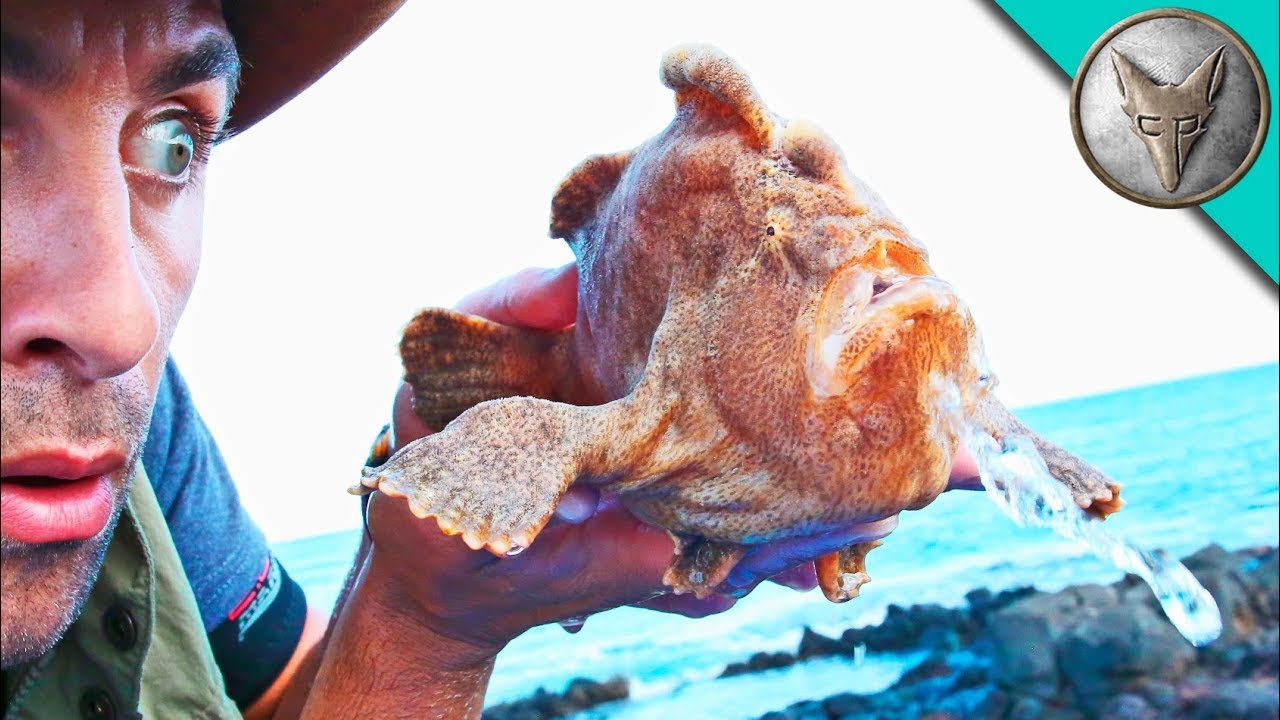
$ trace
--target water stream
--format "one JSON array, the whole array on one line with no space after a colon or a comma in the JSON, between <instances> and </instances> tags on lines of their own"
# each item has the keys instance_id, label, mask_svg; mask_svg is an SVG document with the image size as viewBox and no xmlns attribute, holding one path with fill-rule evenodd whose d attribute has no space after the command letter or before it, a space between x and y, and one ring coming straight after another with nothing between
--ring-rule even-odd
<instances>
[{"instance_id":1,"label":"water stream","mask_svg":"<svg viewBox=\"0 0 1280 720\"><path fill-rule=\"evenodd\" d=\"M1074 501L1067 487L1051 475L1040 453L1027 436L1014 434L1005 435L1001 444L974 422L966 423L966 446L977 462L986 495L1019 526L1046 527L1065 537L1084 544L1098 557L1143 579L1152 589L1163 610L1180 633L1196 646L1202 646L1216 639L1222 631L1221 615L1214 599L1184 565L1164 551L1144 549L1110 531L1101 521L1090 517Z\"/></svg>"}]
</instances>

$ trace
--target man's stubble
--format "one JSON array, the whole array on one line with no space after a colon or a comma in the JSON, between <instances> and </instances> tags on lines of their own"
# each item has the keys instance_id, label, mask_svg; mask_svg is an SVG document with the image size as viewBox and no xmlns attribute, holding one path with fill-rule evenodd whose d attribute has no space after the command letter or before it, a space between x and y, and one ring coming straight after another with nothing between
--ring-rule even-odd
<instances>
[{"instance_id":1,"label":"man's stubble","mask_svg":"<svg viewBox=\"0 0 1280 720\"><path fill-rule=\"evenodd\" d=\"M55 375L27 383L0 377L0 415L4 416L0 442L6 455L36 438L86 442L108 437L128 444L130 457L112 483L113 507L111 519L99 534L89 539L34 545L0 537L0 667L6 669L47 653L64 635L79 616L96 581L128 495L147 434L154 394L139 377L123 376L83 392L73 381Z\"/></svg>"}]
</instances>

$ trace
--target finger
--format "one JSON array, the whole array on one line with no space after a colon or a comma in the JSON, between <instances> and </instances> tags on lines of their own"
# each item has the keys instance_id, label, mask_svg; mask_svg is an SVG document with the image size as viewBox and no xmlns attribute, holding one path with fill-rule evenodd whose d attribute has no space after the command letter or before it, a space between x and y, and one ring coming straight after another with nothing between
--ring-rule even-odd
<instances>
[{"instance_id":1,"label":"finger","mask_svg":"<svg viewBox=\"0 0 1280 720\"><path fill-rule=\"evenodd\" d=\"M735 587L742 587L775 575L804 562L839 550L849 545L881 538L891 533L897 524L897 515L873 522L857 524L819 535L782 541L758 547L750 551L734 569L726 580L726 584Z\"/></svg>"},{"instance_id":2,"label":"finger","mask_svg":"<svg viewBox=\"0 0 1280 720\"><path fill-rule=\"evenodd\" d=\"M412 514L406 501L399 498L391 498L382 493L372 493L366 510L371 540L383 553L393 558L392 562L402 566L418 568L429 575L433 573L464 575L474 570L500 561L484 550L471 550L460 537L445 535L434 518L421 519Z\"/></svg>"},{"instance_id":3,"label":"finger","mask_svg":"<svg viewBox=\"0 0 1280 720\"><path fill-rule=\"evenodd\" d=\"M599 511L581 524L559 523L545 527L526 554L533 562L511 580L513 584L538 588L537 595L544 599L546 607L537 611L550 619L594 612L647 599L666 589L662 582L663 575L671 561L675 547L668 533L638 521L621 506Z\"/></svg>"},{"instance_id":4,"label":"finger","mask_svg":"<svg viewBox=\"0 0 1280 720\"><path fill-rule=\"evenodd\" d=\"M573 324L576 318L577 306L577 269L574 263L559 268L549 269L533 268L524 270L464 297L455 307L459 311L481 316L501 324L545 330L559 330Z\"/></svg>"},{"instance_id":5,"label":"finger","mask_svg":"<svg viewBox=\"0 0 1280 720\"><path fill-rule=\"evenodd\" d=\"M769 581L801 592L806 592L817 587L818 583L814 562L808 561L798 566L785 570L769 579Z\"/></svg>"},{"instance_id":6,"label":"finger","mask_svg":"<svg viewBox=\"0 0 1280 720\"><path fill-rule=\"evenodd\" d=\"M600 503L600 494L595 488L580 486L571 486L561 498L555 510L555 518L571 524L578 524L585 521L596 513Z\"/></svg>"},{"instance_id":7,"label":"finger","mask_svg":"<svg viewBox=\"0 0 1280 720\"><path fill-rule=\"evenodd\" d=\"M653 610L660 612L682 615L691 618L699 618L723 612L735 606L736 599L721 594L712 594L700 600L691 594L684 594L678 595L671 593L661 595L634 604L634 607Z\"/></svg>"},{"instance_id":8,"label":"finger","mask_svg":"<svg viewBox=\"0 0 1280 720\"><path fill-rule=\"evenodd\" d=\"M662 530L642 523L619 505L606 506L602 502L591 515L579 523L549 522L536 536L528 549L518 556L503 561L504 573L540 575L542 583L562 583L563 588L574 583L582 593L595 592L593 588L616 582L623 594L632 593L624 602L629 603L663 589L661 579L674 553L674 544L669 534Z\"/></svg>"},{"instance_id":9,"label":"finger","mask_svg":"<svg viewBox=\"0 0 1280 720\"><path fill-rule=\"evenodd\" d=\"M413 441L431 434L432 430L418 417L414 409L415 405L415 399L412 387L406 382L402 381L396 393L393 404L392 419L392 431L391 442L393 451L398 450Z\"/></svg>"},{"instance_id":10,"label":"finger","mask_svg":"<svg viewBox=\"0 0 1280 720\"><path fill-rule=\"evenodd\" d=\"M966 448L962 447L956 453L948 483L947 490L959 489L968 490L979 490L983 489L977 464L975 460Z\"/></svg>"}]
</instances>

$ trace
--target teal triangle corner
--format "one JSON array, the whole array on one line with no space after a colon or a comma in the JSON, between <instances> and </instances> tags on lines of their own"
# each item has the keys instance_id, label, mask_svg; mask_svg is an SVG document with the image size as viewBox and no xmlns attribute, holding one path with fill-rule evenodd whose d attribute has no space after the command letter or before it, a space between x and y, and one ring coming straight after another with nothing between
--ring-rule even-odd
<instances>
[{"instance_id":1,"label":"teal triangle corner","mask_svg":"<svg viewBox=\"0 0 1280 720\"><path fill-rule=\"evenodd\" d=\"M1202 210L1276 283L1280 249L1280 168L1277 132L1277 64L1280 30L1280 3L1264 0L1188 0L1176 6L1211 16L1230 27L1245 40L1259 60L1268 81L1271 106L1268 132L1262 149L1252 168L1227 192L1201 206ZM1073 77L1092 44L1116 23L1136 13L1169 6L1130 0L1081 0L1071 3L1053 3L1040 0L996 0L996 4L1069 76Z\"/></svg>"}]
</instances>

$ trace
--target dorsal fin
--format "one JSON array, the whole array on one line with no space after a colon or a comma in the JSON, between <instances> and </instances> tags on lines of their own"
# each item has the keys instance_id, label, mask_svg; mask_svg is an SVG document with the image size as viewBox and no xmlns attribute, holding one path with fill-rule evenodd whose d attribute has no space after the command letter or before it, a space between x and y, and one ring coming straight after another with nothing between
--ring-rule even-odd
<instances>
[{"instance_id":1,"label":"dorsal fin","mask_svg":"<svg viewBox=\"0 0 1280 720\"><path fill-rule=\"evenodd\" d=\"M614 189L618 183L629 159L629 152L589 157L572 170L561 183L553 197L550 230L551 237L569 240L571 235L583 226L597 211L600 200Z\"/></svg>"},{"instance_id":2,"label":"dorsal fin","mask_svg":"<svg viewBox=\"0 0 1280 720\"><path fill-rule=\"evenodd\" d=\"M717 48L706 45L687 45L674 47L663 56L660 73L662 83L676 91L678 104L690 98L690 89L700 89L725 104L752 129L760 146L767 147L773 145L776 127L767 108L757 94L743 70L730 58Z\"/></svg>"}]
</instances>

